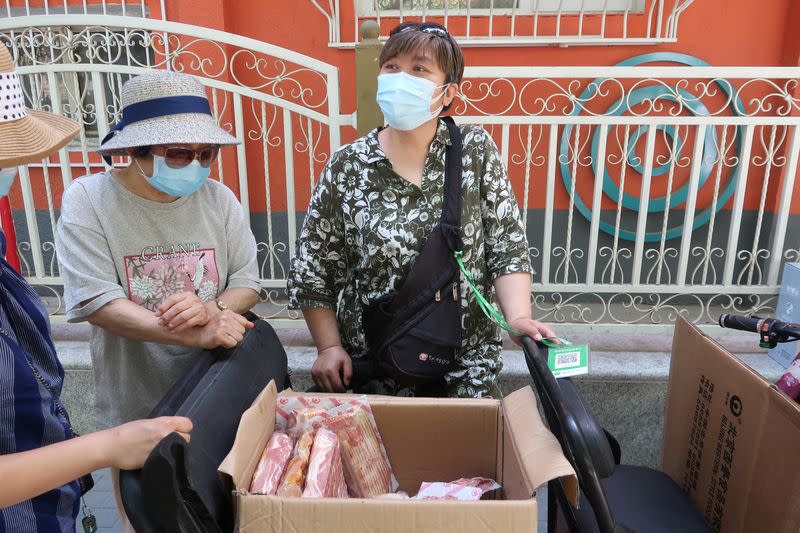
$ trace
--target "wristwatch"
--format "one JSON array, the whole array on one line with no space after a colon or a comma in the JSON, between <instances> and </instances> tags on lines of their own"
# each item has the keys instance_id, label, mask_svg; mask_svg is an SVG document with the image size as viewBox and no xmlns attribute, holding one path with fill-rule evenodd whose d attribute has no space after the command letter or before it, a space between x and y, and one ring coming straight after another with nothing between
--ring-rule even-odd
<instances>
[{"instance_id":1,"label":"wristwatch","mask_svg":"<svg viewBox=\"0 0 800 533\"><path fill-rule=\"evenodd\" d=\"M228 309L228 306L220 299L216 299L215 303L216 303L217 308L221 311L224 311Z\"/></svg>"}]
</instances>

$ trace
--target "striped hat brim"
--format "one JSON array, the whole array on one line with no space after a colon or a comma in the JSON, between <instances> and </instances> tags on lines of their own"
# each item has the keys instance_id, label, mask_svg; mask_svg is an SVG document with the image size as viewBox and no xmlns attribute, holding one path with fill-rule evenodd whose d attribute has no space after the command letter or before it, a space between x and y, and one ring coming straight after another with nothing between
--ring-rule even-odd
<instances>
[{"instance_id":1,"label":"striped hat brim","mask_svg":"<svg viewBox=\"0 0 800 533\"><path fill-rule=\"evenodd\" d=\"M18 120L0 123L0 168L5 168L39 162L47 156L65 146L77 135L81 128L80 124L65 117L42 111L28 109L26 116Z\"/></svg>"}]
</instances>

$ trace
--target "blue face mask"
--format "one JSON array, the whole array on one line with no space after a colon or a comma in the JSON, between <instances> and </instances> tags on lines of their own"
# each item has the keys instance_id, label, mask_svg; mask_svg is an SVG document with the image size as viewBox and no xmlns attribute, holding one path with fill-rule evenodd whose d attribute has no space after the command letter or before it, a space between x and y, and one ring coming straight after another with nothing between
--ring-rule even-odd
<instances>
[{"instance_id":1,"label":"blue face mask","mask_svg":"<svg viewBox=\"0 0 800 533\"><path fill-rule=\"evenodd\" d=\"M432 113L430 108L434 101L433 94L438 87L435 83L427 79L410 75L404 72L388 74L382 74L378 76L377 102L388 124L397 130L406 131L414 129L439 115L444 106L442 106ZM437 100L445 96L443 91Z\"/></svg>"},{"instance_id":2,"label":"blue face mask","mask_svg":"<svg viewBox=\"0 0 800 533\"><path fill-rule=\"evenodd\" d=\"M14 179L17 173L17 167L10 167L8 168L0 169L0 198L7 196L14 181Z\"/></svg>"},{"instance_id":3,"label":"blue face mask","mask_svg":"<svg viewBox=\"0 0 800 533\"><path fill-rule=\"evenodd\" d=\"M143 177L156 189L168 195L181 197L190 195L200 189L210 175L210 168L204 168L196 159L186 166L181 168L171 168L167 165L163 156L153 154L153 177L148 177L143 171L137 160L135 160Z\"/></svg>"}]
</instances>

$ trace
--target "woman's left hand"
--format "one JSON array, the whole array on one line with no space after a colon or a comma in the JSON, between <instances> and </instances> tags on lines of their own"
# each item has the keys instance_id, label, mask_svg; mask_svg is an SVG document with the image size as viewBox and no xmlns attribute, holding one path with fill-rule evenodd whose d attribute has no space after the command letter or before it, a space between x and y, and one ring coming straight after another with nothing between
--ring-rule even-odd
<instances>
[{"instance_id":1,"label":"woman's left hand","mask_svg":"<svg viewBox=\"0 0 800 533\"><path fill-rule=\"evenodd\" d=\"M529 335L534 341L539 341L543 338L555 338L556 334L550 327L541 322L528 318L518 318L508 322L508 326L524 335ZM514 335L510 335L511 339L516 345L521 346L521 338Z\"/></svg>"},{"instance_id":2,"label":"woman's left hand","mask_svg":"<svg viewBox=\"0 0 800 533\"><path fill-rule=\"evenodd\" d=\"M174 294L165 300L156 310L155 315L158 319L159 325L169 330L177 333L197 326L201 327L206 325L210 319L207 308L196 294L187 291Z\"/></svg>"}]
</instances>

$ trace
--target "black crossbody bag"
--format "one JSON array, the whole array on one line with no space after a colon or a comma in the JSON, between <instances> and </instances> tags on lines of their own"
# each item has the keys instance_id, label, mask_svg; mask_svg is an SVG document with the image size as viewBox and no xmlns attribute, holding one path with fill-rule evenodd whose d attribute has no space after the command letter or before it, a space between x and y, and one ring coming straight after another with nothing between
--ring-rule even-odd
<instances>
[{"instance_id":1,"label":"black crossbody bag","mask_svg":"<svg viewBox=\"0 0 800 533\"><path fill-rule=\"evenodd\" d=\"M368 360L371 377L390 377L406 385L424 384L440 379L452 369L458 357L462 342L462 330L459 269L453 254L461 249L461 207L462 141L459 129L450 117L442 117L449 131L451 143L446 150L443 208L440 221L433 229L404 282L399 290L390 292L372 301L363 308L362 323L369 351Z\"/></svg>"}]
</instances>

